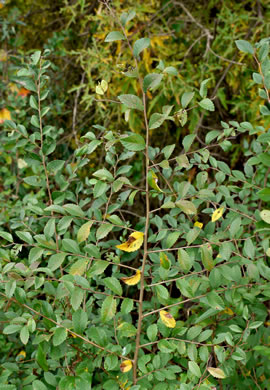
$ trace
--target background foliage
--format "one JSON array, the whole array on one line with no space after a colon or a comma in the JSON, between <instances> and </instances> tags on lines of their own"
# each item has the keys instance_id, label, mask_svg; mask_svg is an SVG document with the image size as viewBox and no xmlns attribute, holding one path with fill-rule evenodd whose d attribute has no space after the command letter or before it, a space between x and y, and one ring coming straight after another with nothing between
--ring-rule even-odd
<instances>
[{"instance_id":1,"label":"background foliage","mask_svg":"<svg viewBox=\"0 0 270 390\"><path fill-rule=\"evenodd\" d=\"M1 81L0 136L0 261L0 337L1 354L0 389L182 389L266 389L269 382L269 243L268 176L270 171L269 144L269 84L270 64L268 53L269 19L270 8L267 1L146 1L129 2L67 1L52 2L11 0L0 4L1 39L0 62ZM118 248L133 232L144 232L144 243L133 252L125 252ZM123 37L109 35L114 31L127 34ZM95 88L103 81L104 92Z\"/></svg>"}]
</instances>

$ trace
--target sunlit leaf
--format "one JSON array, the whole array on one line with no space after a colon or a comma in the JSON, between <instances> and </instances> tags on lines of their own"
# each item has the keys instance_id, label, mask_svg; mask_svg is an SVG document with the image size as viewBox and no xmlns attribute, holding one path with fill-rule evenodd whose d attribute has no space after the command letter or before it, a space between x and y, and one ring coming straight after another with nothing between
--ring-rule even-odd
<instances>
[{"instance_id":1,"label":"sunlit leaf","mask_svg":"<svg viewBox=\"0 0 270 390\"><path fill-rule=\"evenodd\" d=\"M226 376L223 370L219 368L209 367L207 369L210 374L214 377L219 379L223 379L227 377Z\"/></svg>"},{"instance_id":2,"label":"sunlit leaf","mask_svg":"<svg viewBox=\"0 0 270 390\"><path fill-rule=\"evenodd\" d=\"M132 368L132 361L130 360L126 360L124 361L120 364L120 368L121 372L125 373L131 370Z\"/></svg>"},{"instance_id":3,"label":"sunlit leaf","mask_svg":"<svg viewBox=\"0 0 270 390\"><path fill-rule=\"evenodd\" d=\"M222 217L224 211L224 207L223 207L216 209L212 215L212 219L211 217L212 222L214 222L221 218L221 215Z\"/></svg>"},{"instance_id":4,"label":"sunlit leaf","mask_svg":"<svg viewBox=\"0 0 270 390\"><path fill-rule=\"evenodd\" d=\"M144 233L140 232L135 232L131 234L130 235L127 241L121 244L116 246L116 248L120 249L127 252L133 252L137 250L142 246L143 242Z\"/></svg>"},{"instance_id":5,"label":"sunlit leaf","mask_svg":"<svg viewBox=\"0 0 270 390\"><path fill-rule=\"evenodd\" d=\"M173 316L168 312L164 310L161 310L159 313L162 321L166 327L173 328L176 326L176 322Z\"/></svg>"},{"instance_id":6,"label":"sunlit leaf","mask_svg":"<svg viewBox=\"0 0 270 390\"><path fill-rule=\"evenodd\" d=\"M138 284L141 278L141 272L138 270L137 270L135 275L134 275L130 277L122 277L121 279L125 284L130 285L134 285Z\"/></svg>"}]
</instances>

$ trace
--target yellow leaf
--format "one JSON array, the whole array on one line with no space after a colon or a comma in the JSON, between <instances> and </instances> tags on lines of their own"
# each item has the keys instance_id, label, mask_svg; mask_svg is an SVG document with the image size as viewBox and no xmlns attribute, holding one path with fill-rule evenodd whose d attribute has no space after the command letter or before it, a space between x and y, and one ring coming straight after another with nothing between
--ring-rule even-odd
<instances>
[{"instance_id":1,"label":"yellow leaf","mask_svg":"<svg viewBox=\"0 0 270 390\"><path fill-rule=\"evenodd\" d=\"M198 221L197 220L194 224L194 226L198 227L198 228L202 229L203 225L204 224Z\"/></svg>"},{"instance_id":2,"label":"yellow leaf","mask_svg":"<svg viewBox=\"0 0 270 390\"><path fill-rule=\"evenodd\" d=\"M2 123L6 120L11 120L11 115L9 110L5 108L3 108L0 112L0 124Z\"/></svg>"},{"instance_id":3,"label":"yellow leaf","mask_svg":"<svg viewBox=\"0 0 270 390\"><path fill-rule=\"evenodd\" d=\"M141 277L141 272L138 270L137 270L135 275L134 275L130 277L124 277L120 279L126 284L129 285L135 285L140 281Z\"/></svg>"},{"instance_id":4,"label":"yellow leaf","mask_svg":"<svg viewBox=\"0 0 270 390\"><path fill-rule=\"evenodd\" d=\"M221 215L222 217L224 211L224 207L223 207L216 209L212 215L212 222L214 222L221 218Z\"/></svg>"},{"instance_id":5,"label":"yellow leaf","mask_svg":"<svg viewBox=\"0 0 270 390\"><path fill-rule=\"evenodd\" d=\"M144 233L140 232L135 232L131 234L126 242L116 246L116 248L120 249L127 252L133 252L137 250L141 247L143 243L143 239Z\"/></svg>"},{"instance_id":6,"label":"yellow leaf","mask_svg":"<svg viewBox=\"0 0 270 390\"><path fill-rule=\"evenodd\" d=\"M166 326L170 328L174 328L176 326L176 322L173 316L168 312L164 310L161 310L160 313L160 317L162 321L165 325Z\"/></svg>"},{"instance_id":7,"label":"yellow leaf","mask_svg":"<svg viewBox=\"0 0 270 390\"><path fill-rule=\"evenodd\" d=\"M26 352L23 350L21 350L17 356L18 359L19 357L19 360L23 360L26 356Z\"/></svg>"},{"instance_id":8,"label":"yellow leaf","mask_svg":"<svg viewBox=\"0 0 270 390\"><path fill-rule=\"evenodd\" d=\"M222 379L226 378L226 376L223 370L219 369L221 368L208 367L207 369L210 374L214 377L217 378Z\"/></svg>"},{"instance_id":9,"label":"yellow leaf","mask_svg":"<svg viewBox=\"0 0 270 390\"><path fill-rule=\"evenodd\" d=\"M80 243L84 241L88 238L90 231L92 224L93 226L93 221L89 221L82 225L78 231L77 236L77 241Z\"/></svg>"},{"instance_id":10,"label":"yellow leaf","mask_svg":"<svg viewBox=\"0 0 270 390\"><path fill-rule=\"evenodd\" d=\"M120 368L121 372L125 373L131 370L132 368L132 361L130 360L126 360L124 361L120 364Z\"/></svg>"}]
</instances>

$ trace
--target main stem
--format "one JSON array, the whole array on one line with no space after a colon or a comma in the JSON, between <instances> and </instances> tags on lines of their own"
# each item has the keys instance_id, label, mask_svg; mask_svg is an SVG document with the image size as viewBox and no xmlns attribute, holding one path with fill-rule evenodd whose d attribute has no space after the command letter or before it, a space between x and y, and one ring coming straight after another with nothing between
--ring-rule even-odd
<instances>
[{"instance_id":1,"label":"main stem","mask_svg":"<svg viewBox=\"0 0 270 390\"><path fill-rule=\"evenodd\" d=\"M149 129L147 117L146 106L146 96L144 92L143 93L144 117L145 122L146 134L145 160L145 179L146 177L145 186L145 193L146 205L145 214L146 218L145 222L144 241L144 251L141 272L140 291L138 307L138 319L136 339L135 349L133 363L133 381L135 385L137 382L137 367L138 357L140 346L140 340L142 324L143 316L143 309L144 287L144 275L146 262L148 253L148 249L147 245L148 237L149 219L150 213L149 188L147 177L148 177L149 163L149 157L148 153L149 143Z\"/></svg>"}]
</instances>

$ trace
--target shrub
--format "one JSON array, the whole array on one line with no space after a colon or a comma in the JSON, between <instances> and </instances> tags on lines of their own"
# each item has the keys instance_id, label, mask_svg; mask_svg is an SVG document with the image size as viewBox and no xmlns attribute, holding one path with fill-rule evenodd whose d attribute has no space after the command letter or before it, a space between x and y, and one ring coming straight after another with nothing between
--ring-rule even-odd
<instances>
[{"instance_id":1,"label":"shrub","mask_svg":"<svg viewBox=\"0 0 270 390\"><path fill-rule=\"evenodd\" d=\"M213 130L207 133L200 148L198 131L183 137L182 145L167 144L163 138L159 144L151 143L156 131L170 121L181 128L187 123L190 111L214 113L215 107L208 94L208 77L197 90L183 92L179 106L164 104L160 110L148 109L151 99L169 74L177 74L177 69L160 61L153 72L145 74L141 66L142 52L148 50L150 40L144 36L134 42L128 39L126 26L136 15L131 11L120 16L117 30L112 31L104 38L107 43L124 40L133 56L134 67L123 71L124 75L135 79L139 93L128 91L112 98L109 94L111 86L105 79L96 85L95 99L107 107L113 100L128 124L134 110L143 130L138 133L128 130L121 132L114 128L107 129L102 122L94 124L92 130L83 134L67 158L63 148L63 129L53 125L58 122L50 97L50 50L37 51L24 63L17 66L15 78L31 95L18 102L24 110L16 120L5 120L2 125L1 144L2 207L1 214L1 284L0 297L2 336L0 340L4 352L0 382L3 389L136 389L199 389L256 387L266 388L269 380L269 348L268 311L270 270L267 263L269 248L269 212L264 206L270 199L267 183L270 164L268 149L270 133L261 126L249 122L221 121L222 130ZM253 81L260 85L259 96L267 102L259 108L262 116L269 116L269 41L265 38L254 46L244 39L235 42L242 55L252 55L258 66L258 71L253 73ZM221 152L230 152L240 137L243 141L244 157L243 170L235 170L223 161ZM99 165L90 176L84 173L90 170L92 153L100 157ZM119 19L106 2L114 20Z\"/></svg>"}]
</instances>

